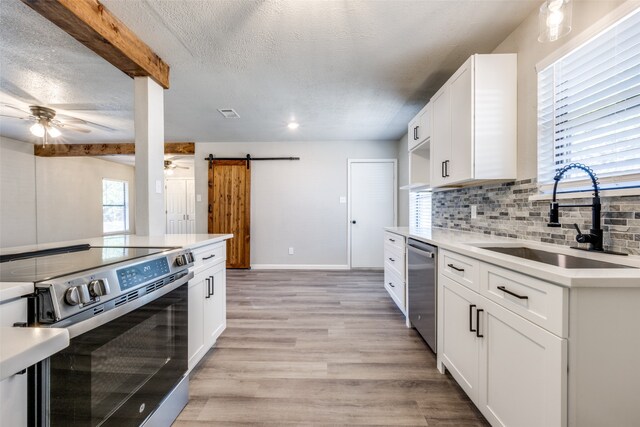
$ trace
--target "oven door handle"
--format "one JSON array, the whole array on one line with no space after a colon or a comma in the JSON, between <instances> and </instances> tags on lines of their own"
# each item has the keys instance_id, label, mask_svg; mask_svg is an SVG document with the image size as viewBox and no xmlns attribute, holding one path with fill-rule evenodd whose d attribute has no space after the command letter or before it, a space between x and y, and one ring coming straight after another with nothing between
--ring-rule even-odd
<instances>
[{"instance_id":1,"label":"oven door handle","mask_svg":"<svg viewBox=\"0 0 640 427\"><path fill-rule=\"evenodd\" d=\"M185 275L173 282L159 289L155 290L132 301L111 309L105 311L93 317L74 324L67 325L60 322L50 325L50 327L65 327L68 329L70 338L73 338L107 323L113 320L131 312L149 303L186 284L194 277L194 273L189 270ZM144 286L138 289L144 290ZM107 304L111 301L108 301L104 304Z\"/></svg>"}]
</instances>

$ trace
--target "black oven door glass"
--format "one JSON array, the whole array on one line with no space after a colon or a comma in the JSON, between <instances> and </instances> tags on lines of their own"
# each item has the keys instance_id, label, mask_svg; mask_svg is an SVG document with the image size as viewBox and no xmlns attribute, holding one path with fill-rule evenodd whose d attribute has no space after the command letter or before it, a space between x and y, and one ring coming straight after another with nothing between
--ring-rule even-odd
<instances>
[{"instance_id":1,"label":"black oven door glass","mask_svg":"<svg viewBox=\"0 0 640 427\"><path fill-rule=\"evenodd\" d=\"M51 358L50 395L50 418L52 426L138 426L148 417L164 398L182 378L187 370L187 285L185 284L158 299L108 323L72 339L69 347Z\"/></svg>"}]
</instances>

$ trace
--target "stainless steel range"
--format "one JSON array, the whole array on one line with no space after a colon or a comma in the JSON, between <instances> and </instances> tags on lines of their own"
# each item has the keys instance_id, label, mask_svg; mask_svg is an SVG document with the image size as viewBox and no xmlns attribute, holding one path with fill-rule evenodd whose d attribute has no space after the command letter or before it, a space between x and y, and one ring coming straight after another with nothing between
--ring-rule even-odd
<instances>
[{"instance_id":1,"label":"stainless steel range","mask_svg":"<svg viewBox=\"0 0 640 427\"><path fill-rule=\"evenodd\" d=\"M3 257L0 272L0 281L29 281L35 284L35 294L29 298L29 326L68 328L71 340L69 347L29 370L29 424L39 426L109 426L170 425L188 401L187 354L187 295L187 283L194 275L187 269L194 263L191 251L172 248L98 247L81 246Z\"/></svg>"}]
</instances>

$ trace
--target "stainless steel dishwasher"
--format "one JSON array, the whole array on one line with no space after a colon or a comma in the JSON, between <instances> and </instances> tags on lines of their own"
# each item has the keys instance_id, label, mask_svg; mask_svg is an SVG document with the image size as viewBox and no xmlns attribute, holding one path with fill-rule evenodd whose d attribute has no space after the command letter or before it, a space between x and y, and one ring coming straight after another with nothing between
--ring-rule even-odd
<instances>
[{"instance_id":1,"label":"stainless steel dishwasher","mask_svg":"<svg viewBox=\"0 0 640 427\"><path fill-rule=\"evenodd\" d=\"M432 350L436 353L437 298L436 300L437 247L412 239L408 239L408 303L409 319L411 323L417 330Z\"/></svg>"}]
</instances>

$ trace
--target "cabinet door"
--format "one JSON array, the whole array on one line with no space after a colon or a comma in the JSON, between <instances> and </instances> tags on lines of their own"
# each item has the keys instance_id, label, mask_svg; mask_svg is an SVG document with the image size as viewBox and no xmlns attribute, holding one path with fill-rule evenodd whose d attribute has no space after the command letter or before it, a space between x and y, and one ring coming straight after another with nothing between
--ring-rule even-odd
<instances>
[{"instance_id":1,"label":"cabinet door","mask_svg":"<svg viewBox=\"0 0 640 427\"><path fill-rule=\"evenodd\" d=\"M201 274L197 274L189 283L188 296L188 366L190 370L196 365L204 353L203 309L205 286L205 276Z\"/></svg>"},{"instance_id":2,"label":"cabinet door","mask_svg":"<svg viewBox=\"0 0 640 427\"><path fill-rule=\"evenodd\" d=\"M420 117L417 116L409 122L408 127L408 149L410 150L417 146L420 142L418 134L419 130L419 121Z\"/></svg>"},{"instance_id":3,"label":"cabinet door","mask_svg":"<svg viewBox=\"0 0 640 427\"><path fill-rule=\"evenodd\" d=\"M478 398L479 382L478 362L479 358L479 345L478 340L480 340L472 330L477 328L476 322L479 296L474 292L444 276L439 274L438 279L443 294L442 299L443 322L441 330L443 335L442 340L441 354L442 361L461 387L468 395L475 404Z\"/></svg>"},{"instance_id":4,"label":"cabinet door","mask_svg":"<svg viewBox=\"0 0 640 427\"><path fill-rule=\"evenodd\" d=\"M473 179L473 141L472 137L473 127L473 101L472 97L473 89L472 72L473 56L454 74L450 82L451 140L451 151L452 155L449 162L448 167L449 183L455 183L468 180Z\"/></svg>"},{"instance_id":5,"label":"cabinet door","mask_svg":"<svg viewBox=\"0 0 640 427\"><path fill-rule=\"evenodd\" d=\"M434 96L431 101L432 109L431 150L431 176L430 183L432 187L444 186L448 181L445 170L447 166L446 162L451 158L451 121L450 98L449 88L446 84Z\"/></svg>"},{"instance_id":6,"label":"cabinet door","mask_svg":"<svg viewBox=\"0 0 640 427\"><path fill-rule=\"evenodd\" d=\"M481 387L478 407L493 426L541 427L566 426L566 417L567 341L548 332L495 303L484 300L482 304L485 310L480 323L481 332L484 336L480 343L480 379Z\"/></svg>"},{"instance_id":7,"label":"cabinet door","mask_svg":"<svg viewBox=\"0 0 640 427\"><path fill-rule=\"evenodd\" d=\"M431 137L431 119L432 111L431 113L432 108L430 103L428 103L423 110L419 116L419 127L418 132L419 142L425 141Z\"/></svg>"},{"instance_id":8,"label":"cabinet door","mask_svg":"<svg viewBox=\"0 0 640 427\"><path fill-rule=\"evenodd\" d=\"M27 426L28 422L27 401L28 397L27 388L27 374L16 374L7 378L0 382L0 426ZM0 327L12 327L14 323L27 321L27 302L26 298L20 298L0 305Z\"/></svg>"},{"instance_id":9,"label":"cabinet door","mask_svg":"<svg viewBox=\"0 0 640 427\"><path fill-rule=\"evenodd\" d=\"M218 264L206 270L204 274L206 275L205 284L204 325L205 344L207 349L213 345L226 326L226 272L224 263L218 263Z\"/></svg>"}]
</instances>

